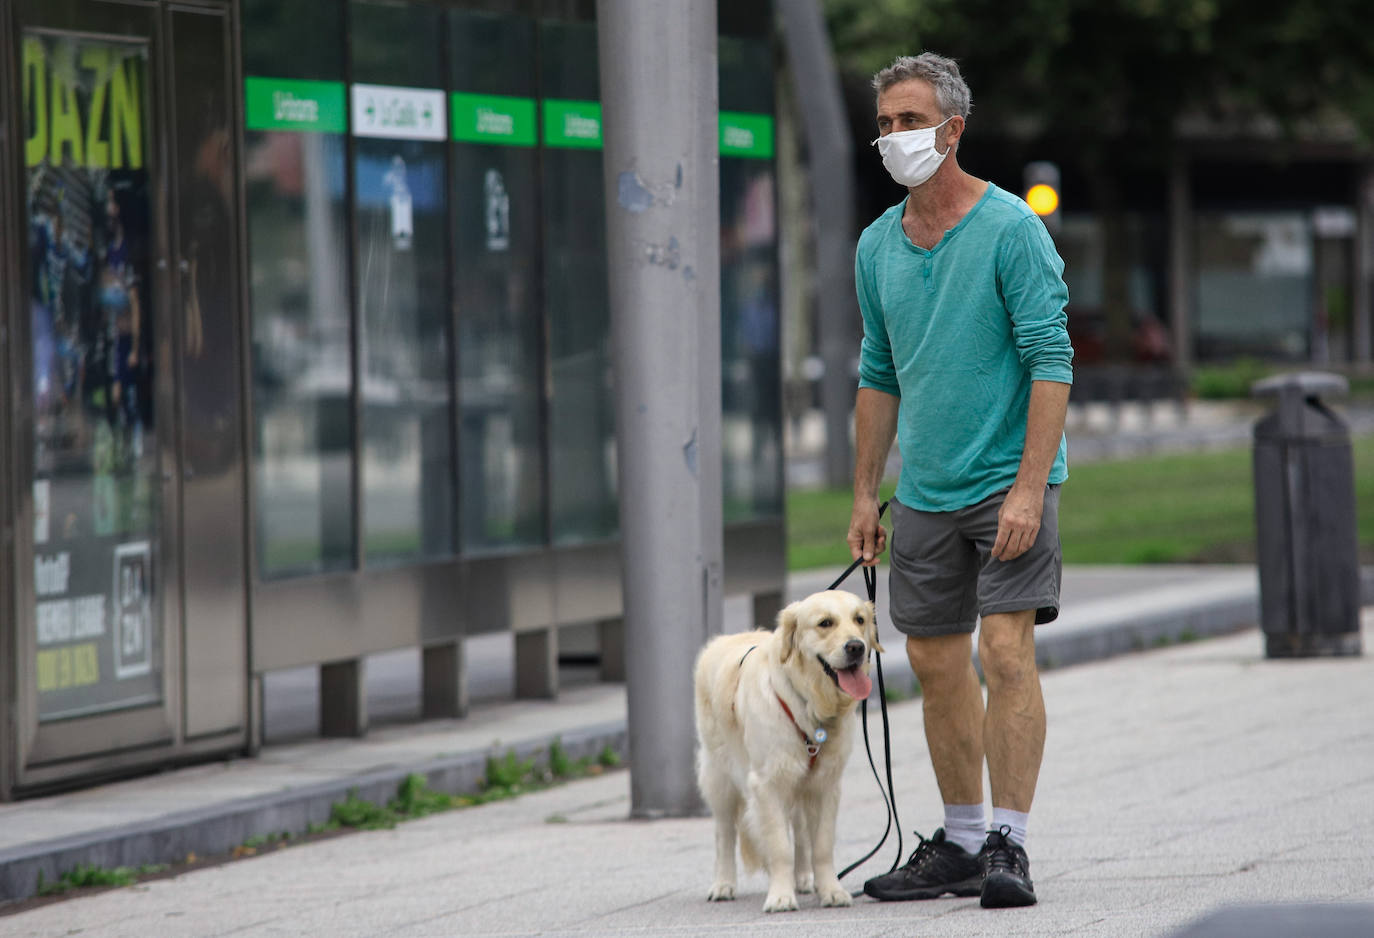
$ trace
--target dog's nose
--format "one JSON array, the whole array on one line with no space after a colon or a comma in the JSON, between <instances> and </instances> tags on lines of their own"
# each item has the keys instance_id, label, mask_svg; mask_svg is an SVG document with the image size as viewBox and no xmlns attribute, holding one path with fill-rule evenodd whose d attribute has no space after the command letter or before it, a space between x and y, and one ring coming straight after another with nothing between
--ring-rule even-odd
<instances>
[{"instance_id":1,"label":"dog's nose","mask_svg":"<svg viewBox=\"0 0 1374 938\"><path fill-rule=\"evenodd\" d=\"M857 639L849 639L844 646L844 650L849 660L857 662L862 659L865 653L866 649L865 643L861 640Z\"/></svg>"}]
</instances>

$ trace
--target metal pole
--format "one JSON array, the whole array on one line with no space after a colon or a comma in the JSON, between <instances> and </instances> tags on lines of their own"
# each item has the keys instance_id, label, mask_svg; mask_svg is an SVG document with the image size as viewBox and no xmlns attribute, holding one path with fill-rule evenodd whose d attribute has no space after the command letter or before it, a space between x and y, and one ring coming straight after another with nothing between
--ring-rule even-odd
<instances>
[{"instance_id":1,"label":"metal pole","mask_svg":"<svg viewBox=\"0 0 1374 938\"><path fill-rule=\"evenodd\" d=\"M1170 320L1173 348L1173 366L1180 379L1186 379L1193 366L1193 336L1192 271L1193 263L1191 242L1193 217L1190 178L1190 161L1181 149L1176 148L1170 159L1168 179L1169 191L1169 213L1168 289L1170 301Z\"/></svg>"},{"instance_id":2,"label":"metal pole","mask_svg":"<svg viewBox=\"0 0 1374 938\"><path fill-rule=\"evenodd\" d=\"M1367 163L1360 167L1356 201L1357 223L1353 272L1353 301L1351 305L1353 319L1351 361L1367 367L1374 359L1374 259L1374 163Z\"/></svg>"},{"instance_id":3,"label":"metal pole","mask_svg":"<svg viewBox=\"0 0 1374 938\"><path fill-rule=\"evenodd\" d=\"M716 0L597 0L607 216L607 246L615 372L620 521L622 542L632 817L699 815L703 808L695 785L692 670L695 654L708 637L722 630L722 543L718 107Z\"/></svg>"},{"instance_id":4,"label":"metal pole","mask_svg":"<svg viewBox=\"0 0 1374 938\"><path fill-rule=\"evenodd\" d=\"M820 395L826 430L825 475L829 486L844 489L852 483L850 424L857 383L852 364L857 355L860 341L859 317L853 277L856 242L853 167L853 145L838 72L818 0L778 0L790 66L806 136L816 250L817 345L824 368Z\"/></svg>"}]
</instances>

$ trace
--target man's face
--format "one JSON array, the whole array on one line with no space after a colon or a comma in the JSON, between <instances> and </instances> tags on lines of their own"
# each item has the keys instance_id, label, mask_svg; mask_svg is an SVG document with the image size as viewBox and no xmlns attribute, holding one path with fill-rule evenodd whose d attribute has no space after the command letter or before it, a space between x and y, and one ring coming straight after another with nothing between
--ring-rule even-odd
<instances>
[{"instance_id":1,"label":"man's face","mask_svg":"<svg viewBox=\"0 0 1374 938\"><path fill-rule=\"evenodd\" d=\"M877 124L880 138L890 133L928 128L938 125L944 118L937 105L934 88L927 81L912 79L889 87L877 97ZM961 118L957 118L946 125L946 129L963 122Z\"/></svg>"}]
</instances>

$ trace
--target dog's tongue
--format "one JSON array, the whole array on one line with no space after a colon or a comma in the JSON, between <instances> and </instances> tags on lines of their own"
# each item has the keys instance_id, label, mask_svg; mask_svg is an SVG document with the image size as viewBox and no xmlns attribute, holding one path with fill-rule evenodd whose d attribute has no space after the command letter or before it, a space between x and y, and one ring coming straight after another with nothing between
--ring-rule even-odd
<instances>
[{"instance_id":1,"label":"dog's tongue","mask_svg":"<svg viewBox=\"0 0 1374 938\"><path fill-rule=\"evenodd\" d=\"M858 666L850 669L836 671L839 685L842 690L856 700L864 700L869 696L872 690L872 682L870 677Z\"/></svg>"}]
</instances>

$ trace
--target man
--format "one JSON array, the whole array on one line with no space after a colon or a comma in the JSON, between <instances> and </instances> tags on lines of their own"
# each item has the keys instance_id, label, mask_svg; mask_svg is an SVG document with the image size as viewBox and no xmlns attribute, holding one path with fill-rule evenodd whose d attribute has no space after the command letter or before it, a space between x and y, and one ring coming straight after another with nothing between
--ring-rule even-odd
<instances>
[{"instance_id":1,"label":"man","mask_svg":"<svg viewBox=\"0 0 1374 938\"><path fill-rule=\"evenodd\" d=\"M887 545L878 517L878 490L893 437L899 437L903 466L894 501L889 612L894 625L907 636L907 654L922 688L927 743L945 808L944 826L919 844L905 867L866 882L865 893L883 900L980 895L983 907L1028 906L1036 901L1025 850L1027 821L1042 756L1046 720L1035 658L1033 627L1057 617L1061 564L1057 526L1058 486L1067 476L1063 428L1072 374L1063 265L1043 224L1020 199L962 171L956 154L970 108L970 93L954 61L927 53L898 59L874 77L880 152L888 170L909 195L863 231L856 258L856 288L865 326L855 413L856 459L853 512L847 537L854 557L872 566ZM979 654L988 689L986 709L972 660L972 632L980 616ZM993 805L991 830L985 824L982 782L985 756Z\"/></svg>"}]
</instances>

